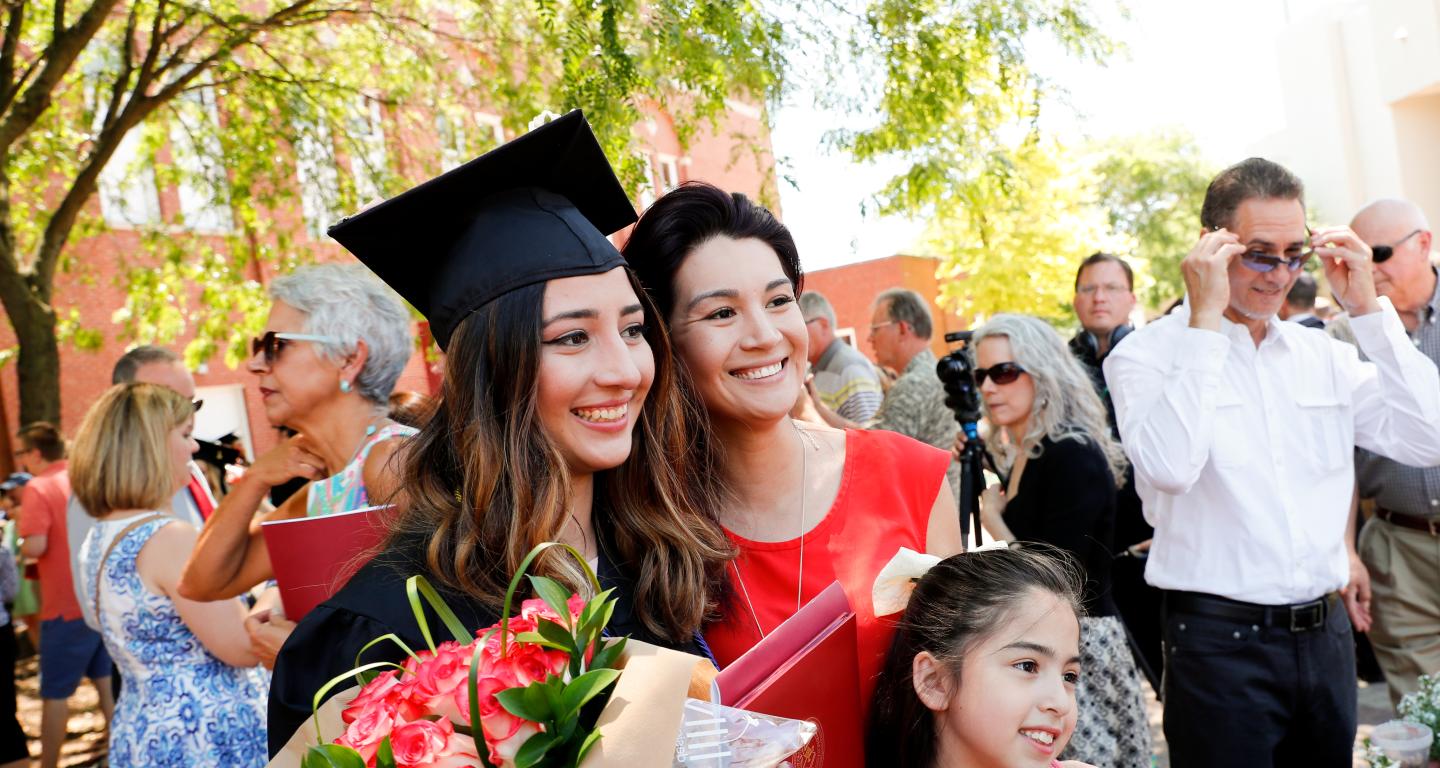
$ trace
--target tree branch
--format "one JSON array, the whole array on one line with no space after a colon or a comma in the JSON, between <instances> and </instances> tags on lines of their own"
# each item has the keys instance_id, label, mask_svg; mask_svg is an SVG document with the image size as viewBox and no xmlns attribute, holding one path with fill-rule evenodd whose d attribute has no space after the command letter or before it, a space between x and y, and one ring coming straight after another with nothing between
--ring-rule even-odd
<instances>
[{"instance_id":1,"label":"tree branch","mask_svg":"<svg viewBox=\"0 0 1440 768\"><path fill-rule=\"evenodd\" d=\"M52 102L53 92L85 47L94 37L118 0L97 0L83 13L73 26L60 30L36 61L44 62L34 80L25 88L17 103L7 112L0 124L0 149L6 150L37 121ZM57 3L57 9L63 7L63 3Z\"/></svg>"},{"instance_id":2,"label":"tree branch","mask_svg":"<svg viewBox=\"0 0 1440 768\"><path fill-rule=\"evenodd\" d=\"M134 37L138 21L139 2L135 2L131 6L127 19L123 38L121 54L121 68L112 85L110 97L106 105L100 124L102 128L110 124L119 110L130 81L130 77L134 69L133 59L134 51Z\"/></svg>"},{"instance_id":3,"label":"tree branch","mask_svg":"<svg viewBox=\"0 0 1440 768\"><path fill-rule=\"evenodd\" d=\"M15 60L23 28L25 4L22 0L17 0L8 7L8 17L2 45L0 43L0 111L7 107L19 85L12 82L15 74Z\"/></svg>"}]
</instances>

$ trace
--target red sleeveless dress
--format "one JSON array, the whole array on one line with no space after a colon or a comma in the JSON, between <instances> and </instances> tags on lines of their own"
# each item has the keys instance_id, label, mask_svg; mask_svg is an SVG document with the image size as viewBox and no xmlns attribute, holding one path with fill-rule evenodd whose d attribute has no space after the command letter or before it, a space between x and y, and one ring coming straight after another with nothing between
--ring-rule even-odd
<instances>
[{"instance_id":1,"label":"red sleeveless dress","mask_svg":"<svg viewBox=\"0 0 1440 768\"><path fill-rule=\"evenodd\" d=\"M804 535L804 573L801 601L807 602L838 579L856 615L860 690L866 709L899 615L877 620L873 612L871 596L875 576L902 546L924 553L930 514L949 465L949 453L889 431L846 430L846 456L839 491L825 519ZM762 639L757 623L767 635L796 611L796 579L800 565L800 538L779 542L754 542L726 531L740 552L728 569L731 597L722 608L722 619L706 628L704 636L722 669Z\"/></svg>"}]
</instances>

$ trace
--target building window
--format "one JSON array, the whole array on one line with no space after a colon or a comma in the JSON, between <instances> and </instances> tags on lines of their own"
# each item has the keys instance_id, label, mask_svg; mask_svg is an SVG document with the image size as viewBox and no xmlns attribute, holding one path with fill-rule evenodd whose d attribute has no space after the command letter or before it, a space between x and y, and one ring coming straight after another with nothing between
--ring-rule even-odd
<instances>
[{"instance_id":1,"label":"building window","mask_svg":"<svg viewBox=\"0 0 1440 768\"><path fill-rule=\"evenodd\" d=\"M680 182L677 158L668 155L660 154L658 158L658 165L660 185L662 193L667 192L678 186Z\"/></svg>"},{"instance_id":2,"label":"building window","mask_svg":"<svg viewBox=\"0 0 1440 768\"><path fill-rule=\"evenodd\" d=\"M171 150L174 163L180 171L177 187L181 221L186 228L200 233L223 234L233 230L233 217L230 205L227 173L223 163L219 136L220 122L213 89L205 88L188 92L172 103L174 119L170 127Z\"/></svg>"},{"instance_id":3,"label":"building window","mask_svg":"<svg viewBox=\"0 0 1440 768\"><path fill-rule=\"evenodd\" d=\"M97 184L103 218L107 226L114 228L132 228L158 225L162 219L152 153L145 150L143 139L145 128L143 124L130 129L120 141L114 153L99 174ZM97 137L102 129L109 90L101 85L117 75L119 57L114 50L97 53L92 48L81 64L83 98L90 117L90 133Z\"/></svg>"},{"instance_id":4,"label":"building window","mask_svg":"<svg viewBox=\"0 0 1440 768\"><path fill-rule=\"evenodd\" d=\"M655 170L652 158L648 153L639 153L638 157L641 162L644 175L642 183L638 191L638 201L642 210L649 208L657 199L655 183Z\"/></svg>"},{"instance_id":5,"label":"building window","mask_svg":"<svg viewBox=\"0 0 1440 768\"><path fill-rule=\"evenodd\" d=\"M506 142L502 121L500 117L491 113L481 112L475 112L475 119L480 129L481 144L476 150L476 156L497 148Z\"/></svg>"},{"instance_id":6,"label":"building window","mask_svg":"<svg viewBox=\"0 0 1440 768\"><path fill-rule=\"evenodd\" d=\"M338 187L339 177L330 131L321 123L302 119L295 122L297 136L294 146L297 175L301 190L301 201L306 230L312 239L319 240L324 236L328 227L338 219L336 191Z\"/></svg>"},{"instance_id":7,"label":"building window","mask_svg":"<svg viewBox=\"0 0 1440 768\"><path fill-rule=\"evenodd\" d=\"M388 161L381 107L379 101L360 96L354 103L349 113L349 134L354 143L351 165L357 196L362 204L384 197L384 182Z\"/></svg>"},{"instance_id":8,"label":"building window","mask_svg":"<svg viewBox=\"0 0 1440 768\"><path fill-rule=\"evenodd\" d=\"M437 140L439 147L442 173L451 170L465 162L467 155L465 142L464 127L455 119L443 113L438 113L434 120Z\"/></svg>"}]
</instances>

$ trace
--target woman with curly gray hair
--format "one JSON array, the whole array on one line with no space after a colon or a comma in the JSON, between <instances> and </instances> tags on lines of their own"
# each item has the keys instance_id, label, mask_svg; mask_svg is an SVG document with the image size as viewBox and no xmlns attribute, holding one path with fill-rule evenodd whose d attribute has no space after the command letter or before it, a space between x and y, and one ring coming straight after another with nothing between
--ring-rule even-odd
<instances>
[{"instance_id":1,"label":"woman with curly gray hair","mask_svg":"<svg viewBox=\"0 0 1440 768\"><path fill-rule=\"evenodd\" d=\"M326 264L307 267L274 281L271 287L273 303L264 334L254 340L247 369L256 376L268 421L296 433L257 459L230 491L204 526L178 587L184 598L211 601L239 595L274 575L255 514L272 487L299 477L313 481L262 519L274 520L323 515L396 501L398 468L389 459L416 430L388 418L388 399L413 350L410 314L397 295L361 264ZM262 611L246 623L264 659L270 661L292 624Z\"/></svg>"},{"instance_id":2,"label":"woman with curly gray hair","mask_svg":"<svg viewBox=\"0 0 1440 768\"><path fill-rule=\"evenodd\" d=\"M1001 313L976 330L972 341L976 377L986 414L995 432L988 443L999 467L1009 475L1006 487L994 486L982 498L982 525L997 539L1043 542L1071 552L1085 568L1084 602L1087 616L1081 620L1082 676L1076 694L1079 716L1075 733L1063 757L1103 766L1143 768L1150 765L1150 744L1140 679L1111 595L1110 570L1116 495L1127 465L1123 451L1110 432L1104 407L1085 373L1054 329L1040 319Z\"/></svg>"}]
</instances>

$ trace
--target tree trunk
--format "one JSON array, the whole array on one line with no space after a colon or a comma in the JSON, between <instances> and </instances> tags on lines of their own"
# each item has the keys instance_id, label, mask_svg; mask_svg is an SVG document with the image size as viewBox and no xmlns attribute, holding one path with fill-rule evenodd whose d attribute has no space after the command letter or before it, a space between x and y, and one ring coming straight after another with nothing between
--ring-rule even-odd
<instances>
[{"instance_id":1,"label":"tree trunk","mask_svg":"<svg viewBox=\"0 0 1440 768\"><path fill-rule=\"evenodd\" d=\"M60 423L60 362L56 330L56 319L53 309L43 304L23 284L18 292L11 286L0 287L0 299L13 326L19 343L18 363L19 427L37 421L47 421L59 427ZM12 302L12 297L20 299Z\"/></svg>"}]
</instances>

